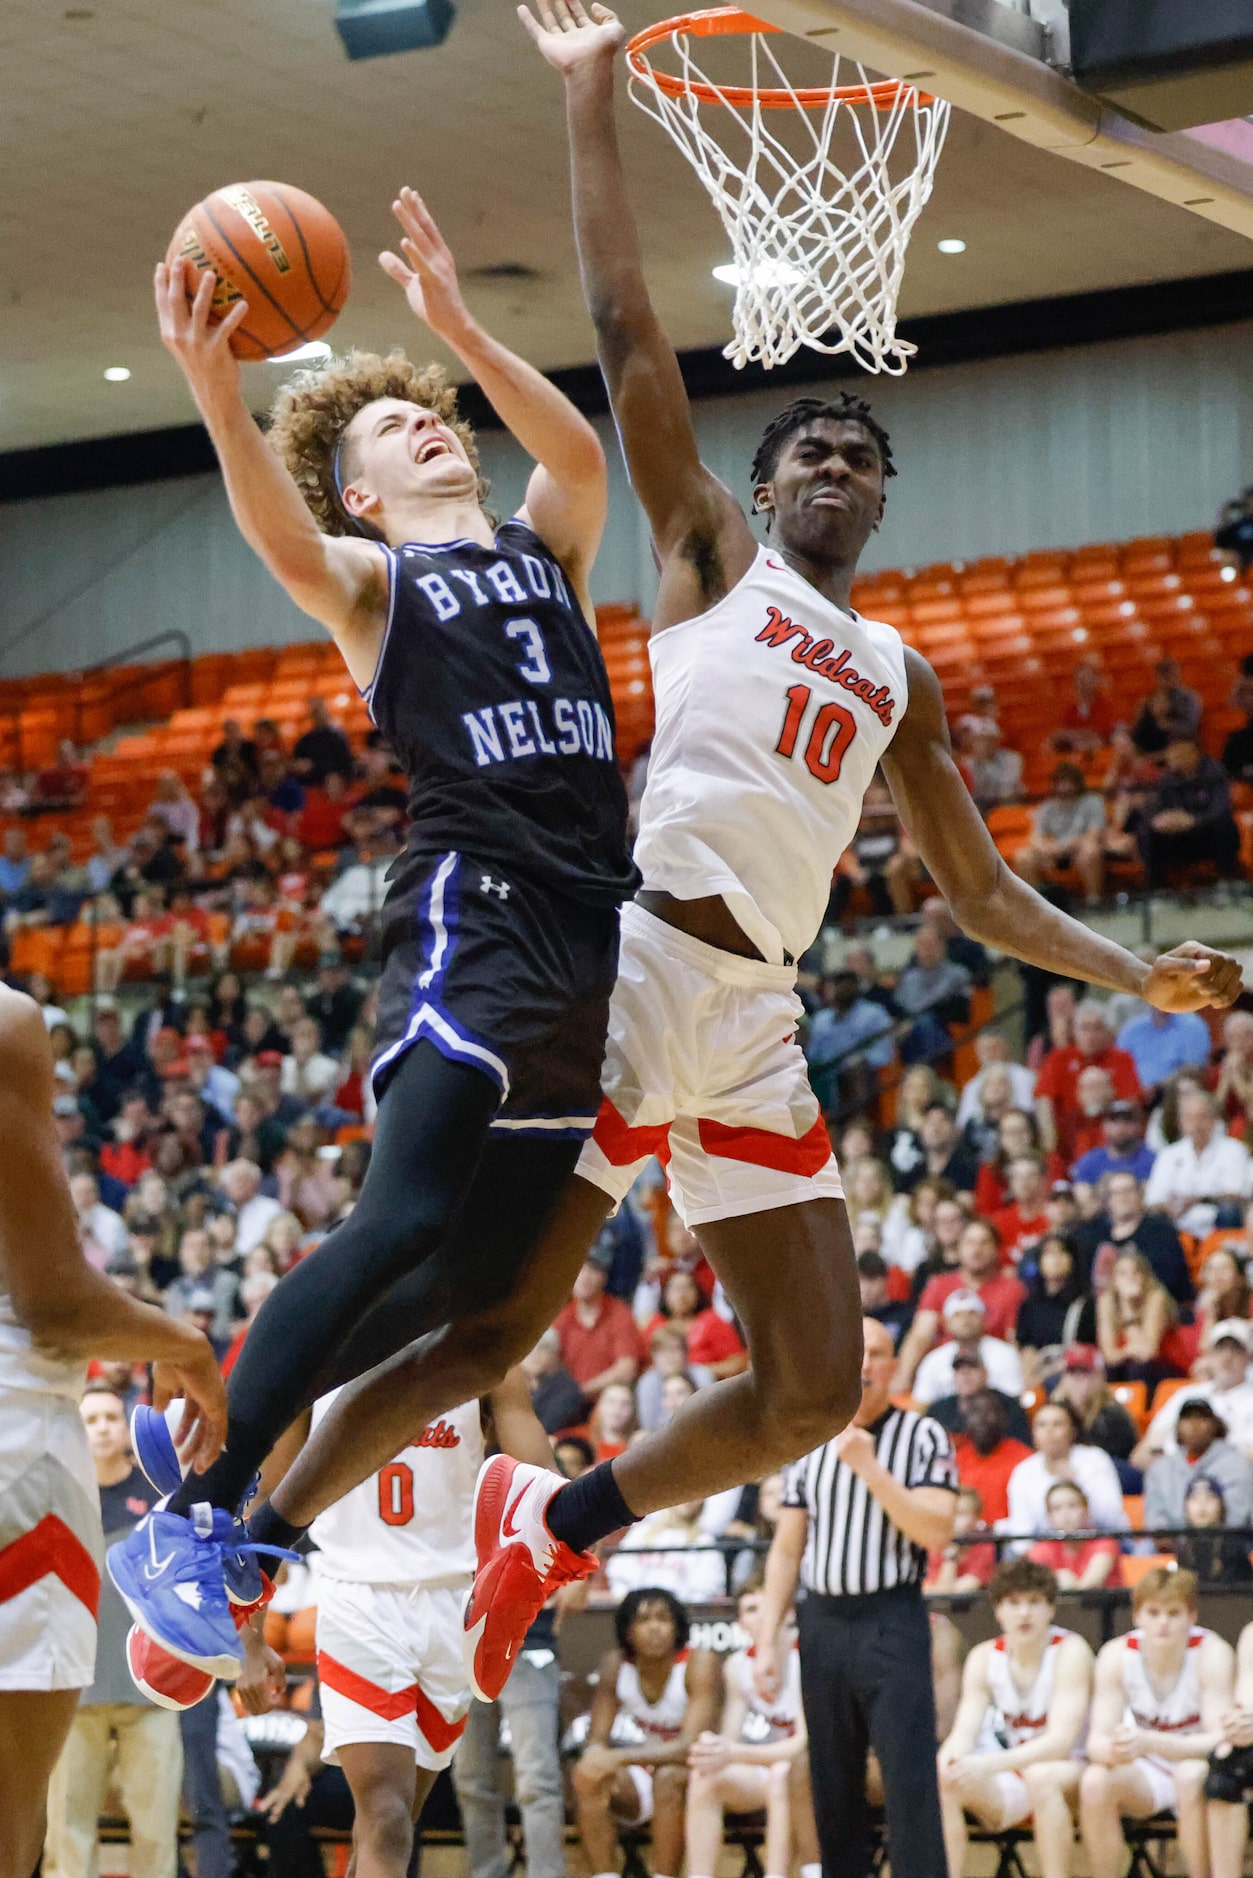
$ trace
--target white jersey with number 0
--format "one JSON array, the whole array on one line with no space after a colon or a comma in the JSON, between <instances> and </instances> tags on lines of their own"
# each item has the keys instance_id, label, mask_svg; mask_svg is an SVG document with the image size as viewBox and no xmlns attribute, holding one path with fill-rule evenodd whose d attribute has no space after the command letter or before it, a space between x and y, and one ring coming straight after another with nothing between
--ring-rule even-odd
<instances>
[{"instance_id":1,"label":"white jersey with number 0","mask_svg":"<svg viewBox=\"0 0 1253 1878\"><path fill-rule=\"evenodd\" d=\"M753 1652L751 1648L738 1650L727 1658L724 1667L725 1685L743 1699L746 1711L739 1738L747 1744L758 1745L772 1744L790 1737L795 1733L802 1715L802 1702L798 1643L794 1638L787 1654L781 1691L776 1699L767 1702L756 1691L753 1674Z\"/></svg>"},{"instance_id":2,"label":"white jersey with number 0","mask_svg":"<svg viewBox=\"0 0 1253 1878\"><path fill-rule=\"evenodd\" d=\"M856 832L864 794L907 706L907 679L903 643L894 628L839 609L787 565L778 551L767 545L733 589L707 612L655 634L649 642L657 718L635 854L647 887L684 899L720 895L768 963L801 957L820 929L835 865Z\"/></svg>"},{"instance_id":3,"label":"white jersey with number 0","mask_svg":"<svg viewBox=\"0 0 1253 1878\"><path fill-rule=\"evenodd\" d=\"M317 1573L353 1583L437 1586L471 1582L475 1568L472 1514L473 1489L485 1454L477 1399L450 1411L422 1430L397 1457L318 1516L310 1530L319 1549L312 1562ZM339 1391L333 1391L313 1404L313 1427L325 1416Z\"/></svg>"}]
</instances>

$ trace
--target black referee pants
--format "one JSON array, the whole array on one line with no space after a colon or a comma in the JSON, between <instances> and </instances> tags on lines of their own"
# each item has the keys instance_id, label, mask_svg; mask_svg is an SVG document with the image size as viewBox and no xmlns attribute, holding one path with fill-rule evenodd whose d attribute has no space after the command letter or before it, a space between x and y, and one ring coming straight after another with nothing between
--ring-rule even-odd
<instances>
[{"instance_id":1,"label":"black referee pants","mask_svg":"<svg viewBox=\"0 0 1253 1878\"><path fill-rule=\"evenodd\" d=\"M936 1768L936 1722L928 1615L920 1593L912 1590L839 1598L810 1594L799 1606L800 1661L815 1818L825 1878L866 1878L871 1868L872 1842L865 1790L867 1750L873 1746L883 1775L892 1878L947 1878Z\"/></svg>"}]
</instances>

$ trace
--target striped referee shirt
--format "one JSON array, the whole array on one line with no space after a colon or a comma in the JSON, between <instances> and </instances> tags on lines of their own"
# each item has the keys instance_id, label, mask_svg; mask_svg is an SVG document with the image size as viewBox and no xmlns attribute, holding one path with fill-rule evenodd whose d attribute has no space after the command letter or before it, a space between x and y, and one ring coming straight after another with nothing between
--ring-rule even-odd
<instances>
[{"instance_id":1,"label":"striped referee shirt","mask_svg":"<svg viewBox=\"0 0 1253 1878\"><path fill-rule=\"evenodd\" d=\"M792 1465L785 1473L784 1505L806 1510L810 1521L800 1577L805 1590L828 1596L860 1595L922 1583L927 1554L896 1526L861 1478L838 1458L834 1439ZM905 1488L928 1486L957 1491L958 1481L953 1448L948 1432L935 1420L912 1410L891 1408L865 1431L873 1438L879 1463Z\"/></svg>"}]
</instances>

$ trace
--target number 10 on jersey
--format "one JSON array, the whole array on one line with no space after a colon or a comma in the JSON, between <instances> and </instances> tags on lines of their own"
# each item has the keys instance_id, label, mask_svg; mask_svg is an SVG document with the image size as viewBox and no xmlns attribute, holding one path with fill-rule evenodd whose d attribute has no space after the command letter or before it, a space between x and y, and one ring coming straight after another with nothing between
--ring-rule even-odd
<instances>
[{"instance_id":1,"label":"number 10 on jersey","mask_svg":"<svg viewBox=\"0 0 1253 1878\"><path fill-rule=\"evenodd\" d=\"M810 773L821 783L829 784L838 779L845 755L857 733L857 723L851 712L838 703L828 702L818 707L803 748L803 760ZM803 724L812 698L811 687L796 684L786 692L787 708L775 750L784 758L792 758L796 755Z\"/></svg>"}]
</instances>

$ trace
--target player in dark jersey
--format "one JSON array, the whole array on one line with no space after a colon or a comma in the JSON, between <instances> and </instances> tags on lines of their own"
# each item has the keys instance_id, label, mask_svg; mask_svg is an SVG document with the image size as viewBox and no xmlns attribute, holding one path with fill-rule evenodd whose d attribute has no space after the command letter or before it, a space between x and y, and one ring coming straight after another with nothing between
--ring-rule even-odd
<instances>
[{"instance_id":1,"label":"player in dark jersey","mask_svg":"<svg viewBox=\"0 0 1253 1878\"><path fill-rule=\"evenodd\" d=\"M239 1672L236 1616L257 1600L261 1579L237 1516L250 1481L278 1437L307 1403L405 1345L419 1330L508 1297L542 1231L562 1230L558 1199L597 1114L608 1002L616 971L618 905L635 890L607 676L592 630L587 581L606 512L606 464L592 428L546 379L486 334L464 307L450 253L419 197L405 190L395 204L406 257L380 257L417 315L455 351L535 464L522 510L498 527L487 509L472 436L439 369L358 352L290 380L278 397L268 443L249 414L228 342L245 309L209 326L213 276L203 275L191 301L185 264L156 269L161 338L180 363L214 442L240 531L298 605L326 626L412 782L412 827L387 898L374 1085L380 1101L372 1160L358 1205L266 1301L230 1379L227 1446L214 1467L184 1485L109 1555L109 1570L142 1630L181 1660L227 1678ZM594 1227L574 1203L569 1231L583 1244Z\"/></svg>"}]
</instances>

